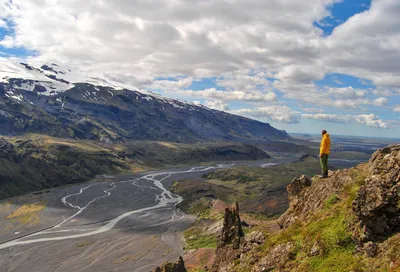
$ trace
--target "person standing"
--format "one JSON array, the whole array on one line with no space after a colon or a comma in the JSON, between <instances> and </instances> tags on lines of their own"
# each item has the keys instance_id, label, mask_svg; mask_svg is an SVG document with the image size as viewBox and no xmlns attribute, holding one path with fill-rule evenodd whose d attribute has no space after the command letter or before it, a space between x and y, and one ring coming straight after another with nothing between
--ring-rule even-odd
<instances>
[{"instance_id":1,"label":"person standing","mask_svg":"<svg viewBox=\"0 0 400 272\"><path fill-rule=\"evenodd\" d=\"M331 143L330 137L326 130L325 129L321 131L322 137L322 139L320 145L320 153L319 155L320 159L320 163L322 172L322 176L320 177L324 178L328 177L328 157L330 153L330 149Z\"/></svg>"}]
</instances>

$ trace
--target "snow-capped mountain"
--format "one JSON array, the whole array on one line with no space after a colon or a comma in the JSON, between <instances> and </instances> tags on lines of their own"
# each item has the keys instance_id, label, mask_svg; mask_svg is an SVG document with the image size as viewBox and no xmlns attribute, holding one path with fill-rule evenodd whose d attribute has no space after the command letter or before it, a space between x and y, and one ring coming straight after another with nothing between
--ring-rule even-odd
<instances>
[{"instance_id":1,"label":"snow-capped mountain","mask_svg":"<svg viewBox=\"0 0 400 272\"><path fill-rule=\"evenodd\" d=\"M8 59L0 58L0 82L15 82L19 88L28 91L34 91L36 85L41 87L37 90L44 95L54 95L74 87L74 83L86 83L101 86L106 86L116 88L123 88L134 89L136 88L121 83L92 76L88 76L80 72L72 71L69 69L65 69L54 63L49 63L45 64L40 67L34 67L24 63L12 61Z\"/></svg>"},{"instance_id":2,"label":"snow-capped mountain","mask_svg":"<svg viewBox=\"0 0 400 272\"><path fill-rule=\"evenodd\" d=\"M153 93L139 90L134 87L96 77L89 76L63 68L53 63L43 65L39 68L22 63L11 62L5 59L0 59L0 135L18 135L26 133L39 133L62 137L67 137L105 141L148 140L162 140L188 143L193 142L219 140L246 141L262 141L274 139L285 139L289 138L286 132L275 129L268 124L189 103L162 97Z\"/></svg>"}]
</instances>

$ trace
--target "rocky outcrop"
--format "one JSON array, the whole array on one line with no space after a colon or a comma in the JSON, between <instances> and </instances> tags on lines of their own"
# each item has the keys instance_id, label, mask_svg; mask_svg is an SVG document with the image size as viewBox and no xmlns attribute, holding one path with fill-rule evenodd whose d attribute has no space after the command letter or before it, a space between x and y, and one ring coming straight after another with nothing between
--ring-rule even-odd
<instances>
[{"instance_id":1,"label":"rocky outcrop","mask_svg":"<svg viewBox=\"0 0 400 272\"><path fill-rule=\"evenodd\" d=\"M186 270L183 258L182 259L181 255L176 263L167 262L162 265L161 266L154 269L153 268L153 272L184 272L188 271Z\"/></svg>"},{"instance_id":2,"label":"rocky outcrop","mask_svg":"<svg viewBox=\"0 0 400 272\"><path fill-rule=\"evenodd\" d=\"M244 237L244 244L245 246L249 245L253 245L256 246L261 244L265 242L265 238L261 231L254 231L248 234Z\"/></svg>"},{"instance_id":3,"label":"rocky outcrop","mask_svg":"<svg viewBox=\"0 0 400 272\"><path fill-rule=\"evenodd\" d=\"M239 249L241 240L244 235L242 228L239 212L239 206L237 202L236 202L232 209L226 208L224 218L223 227L218 246L219 248L223 247L228 244L232 244L233 249Z\"/></svg>"},{"instance_id":4,"label":"rocky outcrop","mask_svg":"<svg viewBox=\"0 0 400 272\"><path fill-rule=\"evenodd\" d=\"M220 271L228 271L232 272L243 271L259 272L264 271L311 271L313 261L317 260L323 271L353 271L351 266L344 267L332 263L332 258L340 257L342 254L362 267L368 267L367 271L397 271L400 267L400 200L400 145L392 145L375 152L369 161L354 168L334 171L328 178L322 179L316 176L312 180L304 176L294 179L287 189L290 202L289 209L277 220L282 229L280 234L268 236L269 242L260 252L256 247L248 249L244 245L252 245L254 240L259 240L262 244L262 239L255 239L260 234L254 233L245 237L240 244L239 250L224 251L220 250L226 254L231 253L231 259L226 255L222 255L227 262L221 262ZM241 252L240 259L236 256Z\"/></svg>"},{"instance_id":5,"label":"rocky outcrop","mask_svg":"<svg viewBox=\"0 0 400 272\"><path fill-rule=\"evenodd\" d=\"M237 201L234 206L230 209L226 207L224 217L223 226L216 250L216 255L214 264L211 270L217 272L222 267L227 265L231 263L235 260L239 258L241 253L240 248L244 235L242 228L239 212L239 206Z\"/></svg>"},{"instance_id":6,"label":"rocky outcrop","mask_svg":"<svg viewBox=\"0 0 400 272\"><path fill-rule=\"evenodd\" d=\"M359 225L361 230L358 236L361 241L380 241L385 239L395 232L400 232L400 145L391 145L374 153L367 166L368 175L365 180L365 184L360 189L353 204L353 210L359 220Z\"/></svg>"},{"instance_id":7,"label":"rocky outcrop","mask_svg":"<svg viewBox=\"0 0 400 272\"><path fill-rule=\"evenodd\" d=\"M218 272L232 272L232 267L235 261L240 259L249 257L250 256L245 256L248 252L260 246L265 242L265 238L262 232L258 231L254 231L245 235L244 234L242 228L242 223L240 219L238 202L231 209L227 208L225 212L223 227L217 247L215 261L211 271ZM251 257L251 262L255 263L259 259L256 257Z\"/></svg>"},{"instance_id":8,"label":"rocky outcrop","mask_svg":"<svg viewBox=\"0 0 400 272\"><path fill-rule=\"evenodd\" d=\"M296 197L306 188L310 186L311 186L311 180L305 176L304 175L299 178L295 178L292 182L292 183L287 186L288 196L288 197L290 201L298 199ZM293 205L296 203L290 203Z\"/></svg>"},{"instance_id":9,"label":"rocky outcrop","mask_svg":"<svg viewBox=\"0 0 400 272\"><path fill-rule=\"evenodd\" d=\"M36 84L34 87L33 92L37 92L42 93L47 91L47 89L43 86Z\"/></svg>"},{"instance_id":10,"label":"rocky outcrop","mask_svg":"<svg viewBox=\"0 0 400 272\"><path fill-rule=\"evenodd\" d=\"M285 270L285 266L290 259L292 259L295 248L294 244L290 242L283 244L279 245L274 248L263 258L261 260L252 270L252 272L256 272L273 271L271 270L280 271L290 271L290 269Z\"/></svg>"},{"instance_id":11,"label":"rocky outcrop","mask_svg":"<svg viewBox=\"0 0 400 272\"><path fill-rule=\"evenodd\" d=\"M332 195L342 192L345 187L353 183L352 170L348 169L346 170L337 170L331 173L329 179L322 179L315 177L311 180L304 176L294 179L291 184L287 186L290 201L288 210L278 219L278 223L282 228L286 228L290 226L296 221L307 222L315 212L322 209L326 200Z\"/></svg>"},{"instance_id":12,"label":"rocky outcrop","mask_svg":"<svg viewBox=\"0 0 400 272\"><path fill-rule=\"evenodd\" d=\"M362 185L358 191L352 206L356 219L353 224L357 225L354 237L362 243L369 241L382 241L388 237L393 233L400 231L400 145L392 145L375 152L369 162L354 169L336 171L327 179L314 178L313 181L304 176L294 179L291 184L287 186L290 202L289 209L278 219L278 223L282 228L286 228L298 220L305 222L311 217L313 213L323 208L323 206L328 197L341 192L347 187L358 183ZM358 176L353 176L355 172L359 173Z\"/></svg>"},{"instance_id":13,"label":"rocky outcrop","mask_svg":"<svg viewBox=\"0 0 400 272\"><path fill-rule=\"evenodd\" d=\"M16 151L13 145L3 138L0 138L0 159L7 159L13 161L17 160L16 159Z\"/></svg>"}]
</instances>

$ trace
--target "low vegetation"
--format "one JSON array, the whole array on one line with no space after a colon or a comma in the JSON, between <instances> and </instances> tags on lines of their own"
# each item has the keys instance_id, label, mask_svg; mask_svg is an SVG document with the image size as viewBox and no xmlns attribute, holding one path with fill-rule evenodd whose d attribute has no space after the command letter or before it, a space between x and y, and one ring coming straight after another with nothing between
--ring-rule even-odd
<instances>
[{"instance_id":1,"label":"low vegetation","mask_svg":"<svg viewBox=\"0 0 400 272\"><path fill-rule=\"evenodd\" d=\"M207 234L207 232L205 235L203 230L196 227L192 227L190 228L184 232L184 236L186 243L186 249L191 250L189 249L210 248L216 248L217 244L217 239L214 233Z\"/></svg>"},{"instance_id":2,"label":"low vegetation","mask_svg":"<svg viewBox=\"0 0 400 272\"><path fill-rule=\"evenodd\" d=\"M263 246L263 251L268 252L277 245L292 242L295 246L294 256L291 267L297 267L297 271L357 271L360 265L359 263L361 256L353 253L356 245L352 238L352 229L348 227L351 225L352 217L351 208L347 201L341 200L339 195L331 195L325 203L325 208L314 215L310 222L306 224L299 222L282 231L275 235L268 235L267 241ZM316 256L309 256L314 246ZM340 196L344 198L345 192Z\"/></svg>"},{"instance_id":3,"label":"low vegetation","mask_svg":"<svg viewBox=\"0 0 400 272\"><path fill-rule=\"evenodd\" d=\"M30 224L31 225L37 223L39 219L38 213L43 210L46 206L46 201L41 201L43 202L39 202L31 204L23 205L17 209L7 216L6 215L6 219L10 220L15 223L17 223L21 225L26 225Z\"/></svg>"}]
</instances>

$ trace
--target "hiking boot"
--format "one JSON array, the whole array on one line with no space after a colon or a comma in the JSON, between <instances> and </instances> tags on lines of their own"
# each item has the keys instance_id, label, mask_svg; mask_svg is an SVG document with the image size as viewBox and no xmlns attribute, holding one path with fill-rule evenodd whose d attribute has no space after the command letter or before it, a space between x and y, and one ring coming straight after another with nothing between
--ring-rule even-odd
<instances>
[{"instance_id":1,"label":"hiking boot","mask_svg":"<svg viewBox=\"0 0 400 272\"><path fill-rule=\"evenodd\" d=\"M327 174L323 174L318 177L320 178L328 178L328 175Z\"/></svg>"}]
</instances>

